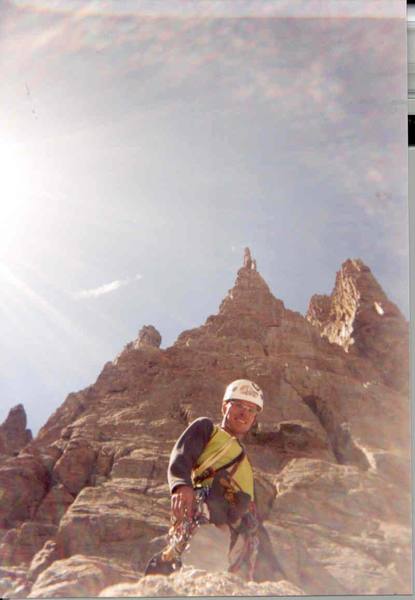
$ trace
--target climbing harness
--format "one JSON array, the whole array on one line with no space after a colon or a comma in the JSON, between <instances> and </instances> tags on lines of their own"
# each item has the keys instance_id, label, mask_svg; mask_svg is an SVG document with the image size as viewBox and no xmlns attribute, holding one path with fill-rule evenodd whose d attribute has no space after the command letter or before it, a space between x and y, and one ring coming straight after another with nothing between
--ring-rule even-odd
<instances>
[{"instance_id":1,"label":"climbing harness","mask_svg":"<svg viewBox=\"0 0 415 600\"><path fill-rule=\"evenodd\" d=\"M228 469L234 465L238 465L242 460L245 456L245 452L243 447L241 453L224 465L217 469L211 466L206 466L207 461L200 466L193 470L192 475L192 481L193 485L197 485L208 479L212 478L219 471L224 471ZM210 460L209 462L211 465L212 463ZM213 458L216 459L215 455Z\"/></svg>"},{"instance_id":2,"label":"climbing harness","mask_svg":"<svg viewBox=\"0 0 415 600\"><path fill-rule=\"evenodd\" d=\"M223 446L215 453L211 456L206 459L202 464L193 469L192 474L193 484L198 477L201 481L208 478L213 475L204 475L212 468L211 466L221 458L226 452L231 445L236 441L238 441L236 437L231 436ZM227 468L236 461L237 458L243 459L241 455L239 455L229 463L219 468L222 469Z\"/></svg>"},{"instance_id":3,"label":"climbing harness","mask_svg":"<svg viewBox=\"0 0 415 600\"><path fill-rule=\"evenodd\" d=\"M163 574L167 575L181 568L182 564L181 556L188 547L191 539L198 527L208 524L217 525L228 525L231 533L231 546L229 552L230 566L229 570L234 573L244 574L248 579L252 577L258 549L258 540L255 534L258 523L255 512L255 506L249 494L243 491L241 487L233 477L246 454L242 444L232 436L219 450L209 457L192 471L192 482L195 495L195 503L193 515L190 519L186 513L181 521L173 518L168 534L166 547L149 561L145 570L145 575L156 574ZM213 467L236 440L242 449L237 456L218 468Z\"/></svg>"},{"instance_id":4,"label":"climbing harness","mask_svg":"<svg viewBox=\"0 0 415 600\"><path fill-rule=\"evenodd\" d=\"M231 546L229 552L229 560L230 564L228 571L232 573L237 573L249 580L253 579L256 562L259 546L259 539L257 533L259 525L255 504L251 502L248 510L243 516L240 523L237 527L231 526Z\"/></svg>"}]
</instances>

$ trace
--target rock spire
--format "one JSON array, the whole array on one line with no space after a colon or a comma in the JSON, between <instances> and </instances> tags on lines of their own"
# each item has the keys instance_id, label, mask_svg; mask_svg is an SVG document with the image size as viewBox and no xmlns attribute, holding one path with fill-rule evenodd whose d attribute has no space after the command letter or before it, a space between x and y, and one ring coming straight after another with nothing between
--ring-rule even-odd
<instances>
[{"instance_id":1,"label":"rock spire","mask_svg":"<svg viewBox=\"0 0 415 600\"><path fill-rule=\"evenodd\" d=\"M345 261L337 274L334 287L330 296L315 295L311 298L306 317L309 322L318 327L322 335L331 342L343 347L346 352L351 352L368 358L382 369L384 378L390 385L408 391L408 357L409 343L407 322L395 304L390 301L368 267L359 259ZM393 346L394 352L389 351Z\"/></svg>"},{"instance_id":2,"label":"rock spire","mask_svg":"<svg viewBox=\"0 0 415 600\"><path fill-rule=\"evenodd\" d=\"M182 333L173 346L161 349L159 332L147 325L115 360L107 362L95 383L68 396L32 441L15 456L0 456L0 592L7 597L51 597L167 593L198 594L204 581L211 581L213 593L250 593L229 575L210 579L203 573L198 584L184 572L151 584L148 577L135 585L149 557L160 549L169 526L169 500L165 474L171 448L188 423L201 415L219 421L222 397L227 384L237 378L250 378L263 388L266 400L256 428L243 440L255 471L257 508L266 526L286 580L276 580L276 573L267 567L266 553L260 551L253 595L288 593L311 595L411 594L411 562L410 414L405 382L408 378L407 323L361 260L347 260L338 272L332 295L312 297L307 317L288 309L273 294L259 272L248 248L235 282L218 309L203 325ZM10 447L12 433L20 439L26 429L22 409L17 407L3 427ZM123 592L118 588L102 589L123 582Z\"/></svg>"},{"instance_id":3,"label":"rock spire","mask_svg":"<svg viewBox=\"0 0 415 600\"><path fill-rule=\"evenodd\" d=\"M5 421L0 426L0 454L4 454L12 456L18 454L18 452L32 440L32 434L30 430L26 428L27 419L25 410L22 404L19 404L11 409Z\"/></svg>"},{"instance_id":4,"label":"rock spire","mask_svg":"<svg viewBox=\"0 0 415 600\"><path fill-rule=\"evenodd\" d=\"M139 332L137 341L136 346L138 348L152 347L153 348L159 348L162 340L161 336L157 329L152 325L144 326Z\"/></svg>"}]
</instances>

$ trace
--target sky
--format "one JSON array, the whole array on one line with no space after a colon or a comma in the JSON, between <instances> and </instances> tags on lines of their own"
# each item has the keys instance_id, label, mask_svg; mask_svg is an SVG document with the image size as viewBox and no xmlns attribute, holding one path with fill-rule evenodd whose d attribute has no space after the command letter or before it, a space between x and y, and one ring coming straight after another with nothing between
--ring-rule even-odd
<instances>
[{"instance_id":1,"label":"sky","mask_svg":"<svg viewBox=\"0 0 415 600\"><path fill-rule=\"evenodd\" d=\"M406 35L405 4L399 0L293 0L216 2L155 0L82 2L0 1L0 324L2 333L0 371L0 423L13 405L23 403L34 435L67 395L93 383L106 362L113 359L144 325L153 324L162 335L162 348L172 345L181 331L203 324L232 286L248 245L264 278L286 307L305 314L312 294L332 292L336 272L346 258L362 258L384 289L408 318L408 252Z\"/></svg>"}]
</instances>

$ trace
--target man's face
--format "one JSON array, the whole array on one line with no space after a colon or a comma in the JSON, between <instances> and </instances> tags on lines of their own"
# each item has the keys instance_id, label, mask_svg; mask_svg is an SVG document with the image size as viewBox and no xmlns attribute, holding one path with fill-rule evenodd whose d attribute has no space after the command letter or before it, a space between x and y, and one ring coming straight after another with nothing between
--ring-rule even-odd
<instances>
[{"instance_id":1,"label":"man's face","mask_svg":"<svg viewBox=\"0 0 415 600\"><path fill-rule=\"evenodd\" d=\"M223 425L222 425L227 432L237 437L241 437L249 431L254 423L259 410L258 406L248 401L242 400L231 400L233 401L224 402L222 406L222 413L224 416Z\"/></svg>"}]
</instances>

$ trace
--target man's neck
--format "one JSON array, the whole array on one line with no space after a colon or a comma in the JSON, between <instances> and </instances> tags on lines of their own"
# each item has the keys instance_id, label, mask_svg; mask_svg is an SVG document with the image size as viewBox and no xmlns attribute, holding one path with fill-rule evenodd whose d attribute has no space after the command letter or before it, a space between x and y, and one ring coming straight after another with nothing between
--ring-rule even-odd
<instances>
[{"instance_id":1,"label":"man's neck","mask_svg":"<svg viewBox=\"0 0 415 600\"><path fill-rule=\"evenodd\" d=\"M244 434L236 434L231 430L228 428L223 420L220 426L224 431L233 437L239 440L242 440L244 436Z\"/></svg>"}]
</instances>

